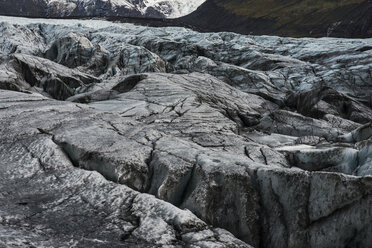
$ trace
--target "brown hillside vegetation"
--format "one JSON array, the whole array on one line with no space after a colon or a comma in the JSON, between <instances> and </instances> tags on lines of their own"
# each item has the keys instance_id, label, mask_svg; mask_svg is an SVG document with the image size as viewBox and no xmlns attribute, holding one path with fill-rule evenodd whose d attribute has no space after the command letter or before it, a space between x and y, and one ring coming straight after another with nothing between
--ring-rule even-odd
<instances>
[{"instance_id":1,"label":"brown hillside vegetation","mask_svg":"<svg viewBox=\"0 0 372 248\"><path fill-rule=\"evenodd\" d=\"M372 1L368 0L279 0L209 0L195 12L183 18L185 22L202 27L207 31L233 31L246 34L263 34L300 37L303 36L310 36L319 37L324 36L347 37L372 37Z\"/></svg>"}]
</instances>

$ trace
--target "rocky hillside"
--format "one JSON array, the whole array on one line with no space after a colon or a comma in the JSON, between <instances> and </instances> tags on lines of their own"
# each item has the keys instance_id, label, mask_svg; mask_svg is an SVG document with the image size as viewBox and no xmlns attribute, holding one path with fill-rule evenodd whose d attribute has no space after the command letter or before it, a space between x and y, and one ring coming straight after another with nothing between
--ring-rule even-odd
<instances>
[{"instance_id":1,"label":"rocky hillside","mask_svg":"<svg viewBox=\"0 0 372 248\"><path fill-rule=\"evenodd\" d=\"M65 17L103 17L113 17L117 16L128 17L174 18L186 15L192 12L206 0L190 0L186 1L176 0L31 0L0 0L0 15L22 16L33 17L54 17L58 18Z\"/></svg>"},{"instance_id":2,"label":"rocky hillside","mask_svg":"<svg viewBox=\"0 0 372 248\"><path fill-rule=\"evenodd\" d=\"M275 35L297 37L323 37L327 36L340 37L372 37L372 0L302 0L298 1L292 0L286 0L282 1L274 0L208 0L195 11L188 16L182 18L182 21L202 28L207 31L232 31L245 34L266 35Z\"/></svg>"},{"instance_id":3,"label":"rocky hillside","mask_svg":"<svg viewBox=\"0 0 372 248\"><path fill-rule=\"evenodd\" d=\"M0 17L0 122L0 247L306 247L372 247L372 215L372 39L302 39L237 35L232 33L199 33L183 28L156 28L91 20L87 21L19 19Z\"/></svg>"}]
</instances>

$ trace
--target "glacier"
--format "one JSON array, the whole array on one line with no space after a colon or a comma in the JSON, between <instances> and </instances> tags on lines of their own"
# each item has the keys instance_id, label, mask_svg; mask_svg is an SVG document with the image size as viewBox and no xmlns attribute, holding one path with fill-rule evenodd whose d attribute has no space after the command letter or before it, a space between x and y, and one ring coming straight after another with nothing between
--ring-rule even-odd
<instances>
[{"instance_id":1,"label":"glacier","mask_svg":"<svg viewBox=\"0 0 372 248\"><path fill-rule=\"evenodd\" d=\"M372 76L372 39L304 38L241 35L233 33L200 33L186 28L168 27L159 28L98 20L67 20L14 18L0 16L0 246L69 247L354 247L370 247L372 243Z\"/></svg>"}]
</instances>

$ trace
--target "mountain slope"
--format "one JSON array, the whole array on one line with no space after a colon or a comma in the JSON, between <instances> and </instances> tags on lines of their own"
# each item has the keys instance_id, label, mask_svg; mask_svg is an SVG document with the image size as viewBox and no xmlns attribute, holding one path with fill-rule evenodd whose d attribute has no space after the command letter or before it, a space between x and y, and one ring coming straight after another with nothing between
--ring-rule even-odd
<instances>
[{"instance_id":1,"label":"mountain slope","mask_svg":"<svg viewBox=\"0 0 372 248\"><path fill-rule=\"evenodd\" d=\"M116 16L133 17L174 18L186 15L195 10L205 0L193 0L185 2L178 0L93 0L16 0L12 1L6 0L0 0L0 15L28 16L37 17L61 17L98 16Z\"/></svg>"},{"instance_id":2,"label":"mountain slope","mask_svg":"<svg viewBox=\"0 0 372 248\"><path fill-rule=\"evenodd\" d=\"M208 0L194 12L180 19L190 25L195 25L208 31L232 31L247 34L259 34L289 36L308 36L319 37L324 36L347 37L372 37L372 1L368 0L318 0L314 1L304 0L297 1L291 0L278 1L272 0L262 0L264 1L252 0L243 1L235 0Z\"/></svg>"}]
</instances>

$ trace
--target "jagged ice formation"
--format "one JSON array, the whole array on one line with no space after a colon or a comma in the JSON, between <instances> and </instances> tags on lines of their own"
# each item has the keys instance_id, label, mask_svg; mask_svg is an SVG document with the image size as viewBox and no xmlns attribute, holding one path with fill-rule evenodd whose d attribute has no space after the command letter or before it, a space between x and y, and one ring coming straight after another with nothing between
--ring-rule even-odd
<instances>
[{"instance_id":1,"label":"jagged ice formation","mask_svg":"<svg viewBox=\"0 0 372 248\"><path fill-rule=\"evenodd\" d=\"M199 33L183 28L155 28L93 20L82 21L0 18L0 179L0 246L73 247L354 247L370 247L372 243L372 125L372 39L298 39L262 36L245 36L232 33Z\"/></svg>"}]
</instances>

